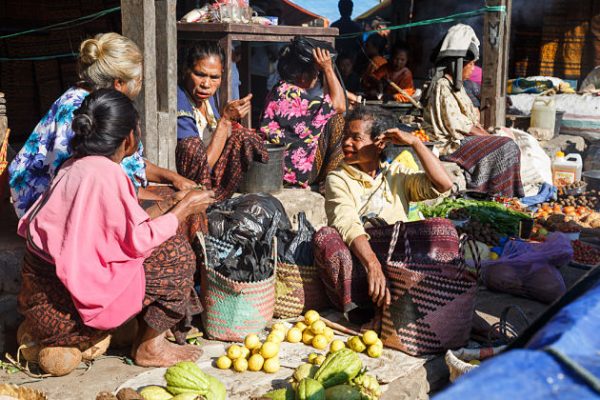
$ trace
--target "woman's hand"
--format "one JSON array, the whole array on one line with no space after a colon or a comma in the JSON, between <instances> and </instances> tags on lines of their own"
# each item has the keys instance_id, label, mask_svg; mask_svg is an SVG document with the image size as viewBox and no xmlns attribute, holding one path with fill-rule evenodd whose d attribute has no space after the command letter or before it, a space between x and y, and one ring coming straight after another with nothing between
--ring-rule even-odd
<instances>
[{"instance_id":1,"label":"woman's hand","mask_svg":"<svg viewBox=\"0 0 600 400\"><path fill-rule=\"evenodd\" d=\"M315 63L320 71L325 71L329 69L333 70L333 65L331 56L329 51L325 49L320 48L316 48L312 50Z\"/></svg>"},{"instance_id":2,"label":"woman's hand","mask_svg":"<svg viewBox=\"0 0 600 400\"><path fill-rule=\"evenodd\" d=\"M180 222L186 219L190 215L197 214L206 210L214 201L214 192L211 190L207 191L201 190L189 190L185 195L182 200L175 205L171 212L175 214Z\"/></svg>"},{"instance_id":3,"label":"woman's hand","mask_svg":"<svg viewBox=\"0 0 600 400\"><path fill-rule=\"evenodd\" d=\"M232 101L227 104L224 109L222 114L222 118L233 122L245 117L249 112L251 108L251 100L253 95L250 93L245 97L241 99Z\"/></svg>"},{"instance_id":4,"label":"woman's hand","mask_svg":"<svg viewBox=\"0 0 600 400\"><path fill-rule=\"evenodd\" d=\"M178 174L175 174L171 180L172 185L179 191L194 189L197 185L195 182L182 176Z\"/></svg>"},{"instance_id":5,"label":"woman's hand","mask_svg":"<svg viewBox=\"0 0 600 400\"><path fill-rule=\"evenodd\" d=\"M387 143L392 143L396 145L406 145L413 146L419 139L411 134L403 131L397 128L393 128L387 130L380 135L377 139L375 143L378 146L384 145Z\"/></svg>"},{"instance_id":6,"label":"woman's hand","mask_svg":"<svg viewBox=\"0 0 600 400\"><path fill-rule=\"evenodd\" d=\"M367 265L369 294L373 302L379 307L384 306L382 305L388 306L391 300L391 296L387 285L385 276L383 273L381 265L377 259Z\"/></svg>"}]
</instances>

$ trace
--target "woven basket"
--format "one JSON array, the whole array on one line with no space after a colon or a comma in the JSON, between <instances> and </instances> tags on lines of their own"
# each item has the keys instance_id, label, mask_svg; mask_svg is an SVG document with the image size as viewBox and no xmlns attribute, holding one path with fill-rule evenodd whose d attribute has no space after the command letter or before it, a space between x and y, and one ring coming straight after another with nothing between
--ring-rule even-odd
<instances>
[{"instance_id":1,"label":"woven basket","mask_svg":"<svg viewBox=\"0 0 600 400\"><path fill-rule=\"evenodd\" d=\"M0 396L4 396L20 400L49 400L46 394L40 391L25 387L8 384L0 384Z\"/></svg>"},{"instance_id":2,"label":"woven basket","mask_svg":"<svg viewBox=\"0 0 600 400\"><path fill-rule=\"evenodd\" d=\"M204 331L209 339L237 342L243 341L248 334L256 333L264 329L273 317L275 305L275 283L277 267L270 278L257 282L236 282L222 275L202 262L201 267L201 289L200 298L204 309L202 316ZM276 265L276 243L274 239L274 260ZM201 243L204 249L205 243L201 238Z\"/></svg>"},{"instance_id":3,"label":"woven basket","mask_svg":"<svg viewBox=\"0 0 600 400\"><path fill-rule=\"evenodd\" d=\"M450 350L448 350L445 355L445 362L449 370L450 374L449 378L452 383L461 376L466 373L478 367L478 365L474 365L464 361L459 358Z\"/></svg>"},{"instance_id":4,"label":"woven basket","mask_svg":"<svg viewBox=\"0 0 600 400\"><path fill-rule=\"evenodd\" d=\"M8 146L10 131L10 129L7 129L5 135L1 144L0 145L0 176L2 176L6 169L8 165L7 156L8 150Z\"/></svg>"},{"instance_id":5,"label":"woven basket","mask_svg":"<svg viewBox=\"0 0 600 400\"><path fill-rule=\"evenodd\" d=\"M290 318L300 316L305 310L312 309L320 310L328 306L328 300L325 294L325 289L320 279L318 266L303 266L285 263L278 263L277 269L276 288L276 299L274 316L278 318Z\"/></svg>"}]
</instances>

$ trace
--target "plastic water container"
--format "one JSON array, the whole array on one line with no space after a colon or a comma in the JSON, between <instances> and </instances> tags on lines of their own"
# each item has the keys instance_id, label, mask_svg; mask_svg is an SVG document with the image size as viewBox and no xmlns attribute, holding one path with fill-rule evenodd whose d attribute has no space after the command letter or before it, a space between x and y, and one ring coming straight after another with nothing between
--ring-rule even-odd
<instances>
[{"instance_id":1,"label":"plastic water container","mask_svg":"<svg viewBox=\"0 0 600 400\"><path fill-rule=\"evenodd\" d=\"M556 106L554 96L537 96L534 101L531 112L531 116L530 127L548 130L554 133L556 121Z\"/></svg>"},{"instance_id":2,"label":"plastic water container","mask_svg":"<svg viewBox=\"0 0 600 400\"><path fill-rule=\"evenodd\" d=\"M580 154L574 153L566 155L562 152L558 152L555 159L552 164L552 173L554 186L560 187L568 185L572 183L580 181L582 172L583 162Z\"/></svg>"}]
</instances>

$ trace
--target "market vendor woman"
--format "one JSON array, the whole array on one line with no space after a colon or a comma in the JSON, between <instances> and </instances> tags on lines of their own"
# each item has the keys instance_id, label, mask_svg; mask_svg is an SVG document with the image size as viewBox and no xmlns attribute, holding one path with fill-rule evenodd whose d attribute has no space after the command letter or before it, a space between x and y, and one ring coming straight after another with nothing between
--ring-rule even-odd
<instances>
[{"instance_id":1,"label":"market vendor woman","mask_svg":"<svg viewBox=\"0 0 600 400\"><path fill-rule=\"evenodd\" d=\"M88 346L104 337L112 330L139 314L142 328L132 350L133 361L142 366L169 366L179 361L197 359L201 351L196 346L171 344L166 340L165 333L170 329L184 343L183 323L202 310L193 287L196 262L190 243L181 235L176 233L178 226L190 215L202 212L212 203L213 193L209 191L189 190L179 192L178 202L153 219L140 207L133 183L119 164L138 150L139 134L139 118L130 98L113 89L99 89L88 95L73 118L72 157L64 163L44 194L35 202L19 223L18 232L27 242L22 273L23 282L18 299L19 311L24 315L35 341L44 346Z\"/></svg>"},{"instance_id":2,"label":"market vendor woman","mask_svg":"<svg viewBox=\"0 0 600 400\"><path fill-rule=\"evenodd\" d=\"M360 106L347 115L343 143L344 161L339 168L328 175L326 182L325 206L329 227L322 228L315 236L315 258L330 299L339 310L347 313L358 308L370 308L374 302L379 306L390 303L390 296L380 262L370 245L364 223L369 219L378 218L389 224L407 220L409 203L435 198L452 188L452 181L439 161L417 137L396 128L389 129L394 121L379 109ZM398 163L380 162L380 156L387 143L411 146L423 165L424 172L411 172Z\"/></svg>"}]
</instances>

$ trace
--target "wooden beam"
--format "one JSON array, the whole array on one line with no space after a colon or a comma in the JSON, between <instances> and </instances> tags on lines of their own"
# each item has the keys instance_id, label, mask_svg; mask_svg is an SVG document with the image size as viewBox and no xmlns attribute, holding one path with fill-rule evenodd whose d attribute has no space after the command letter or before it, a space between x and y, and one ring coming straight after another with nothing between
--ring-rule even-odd
<instances>
[{"instance_id":1,"label":"wooden beam","mask_svg":"<svg viewBox=\"0 0 600 400\"><path fill-rule=\"evenodd\" d=\"M483 124L487 127L505 126L506 88L508 69L508 64L512 0L486 0L486 6L502 6L506 7L506 12L490 12L485 14L484 21L484 29L482 49L483 53L483 77L481 95L481 104L484 109L482 116Z\"/></svg>"},{"instance_id":2,"label":"wooden beam","mask_svg":"<svg viewBox=\"0 0 600 400\"><path fill-rule=\"evenodd\" d=\"M157 101L156 62L156 43L155 2L143 0L121 0L121 7L122 27L123 35L134 41L140 48L143 54L144 61L143 76L143 88L136 100L136 104L141 117L142 138L144 145L144 156L152 162L160 164L158 130Z\"/></svg>"},{"instance_id":3,"label":"wooden beam","mask_svg":"<svg viewBox=\"0 0 600 400\"><path fill-rule=\"evenodd\" d=\"M176 0L155 0L156 14L156 72L158 123L157 129L159 149L158 158L158 165L165 168L175 170L175 151L177 143L177 121L176 117L177 105L177 38L176 15Z\"/></svg>"}]
</instances>

